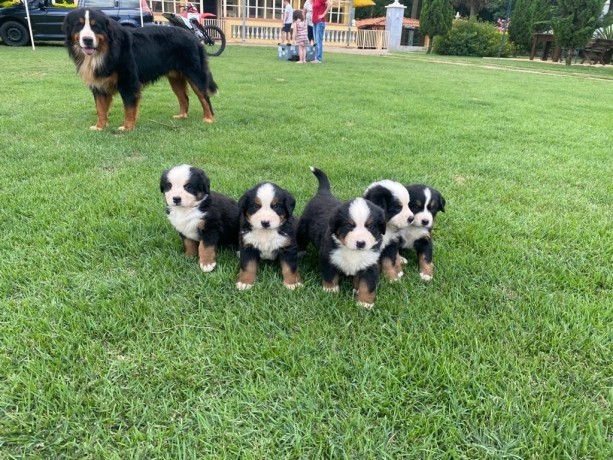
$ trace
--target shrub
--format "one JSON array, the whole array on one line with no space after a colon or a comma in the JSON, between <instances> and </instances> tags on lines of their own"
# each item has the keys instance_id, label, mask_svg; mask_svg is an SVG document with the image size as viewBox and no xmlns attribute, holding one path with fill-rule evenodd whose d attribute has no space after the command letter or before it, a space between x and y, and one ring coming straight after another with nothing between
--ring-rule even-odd
<instances>
[{"instance_id":1,"label":"shrub","mask_svg":"<svg viewBox=\"0 0 613 460\"><path fill-rule=\"evenodd\" d=\"M494 56L498 56L499 52L501 56L507 57L513 54L514 50L513 44L509 41L508 36L504 37L504 43L501 50L500 46L503 37L501 32L497 30L495 25L488 23L472 19L458 19L453 22L452 28L449 33L444 36L435 37L433 48L434 52L438 54L448 55L489 57Z\"/></svg>"}]
</instances>

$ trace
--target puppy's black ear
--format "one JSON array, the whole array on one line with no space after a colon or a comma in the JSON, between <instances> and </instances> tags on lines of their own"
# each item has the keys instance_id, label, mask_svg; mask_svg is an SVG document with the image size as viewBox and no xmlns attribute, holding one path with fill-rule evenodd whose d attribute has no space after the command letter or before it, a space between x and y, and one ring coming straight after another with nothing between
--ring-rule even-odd
<instances>
[{"instance_id":1,"label":"puppy's black ear","mask_svg":"<svg viewBox=\"0 0 613 460\"><path fill-rule=\"evenodd\" d=\"M249 197L249 195L246 191L240 198L238 202L238 206L240 214L244 215L247 209Z\"/></svg>"},{"instance_id":2,"label":"puppy's black ear","mask_svg":"<svg viewBox=\"0 0 613 460\"><path fill-rule=\"evenodd\" d=\"M291 194L287 193L286 194L284 200L284 206L287 218L291 217L295 208L296 203L294 198Z\"/></svg>"},{"instance_id":3,"label":"puppy's black ear","mask_svg":"<svg viewBox=\"0 0 613 460\"><path fill-rule=\"evenodd\" d=\"M375 205L372 210L373 214L373 218L376 219L378 231L382 234L380 235L384 235L386 231L386 221L384 212L382 209Z\"/></svg>"},{"instance_id":4,"label":"puppy's black ear","mask_svg":"<svg viewBox=\"0 0 613 460\"><path fill-rule=\"evenodd\" d=\"M443 196L438 192L437 191L437 196L439 209L441 212L445 212L445 208L446 202Z\"/></svg>"},{"instance_id":5,"label":"puppy's black ear","mask_svg":"<svg viewBox=\"0 0 613 460\"><path fill-rule=\"evenodd\" d=\"M383 187L379 186L376 186L368 190L368 191L364 196L364 198L370 201L381 208L385 213L387 212L388 200L389 191Z\"/></svg>"},{"instance_id":6,"label":"puppy's black ear","mask_svg":"<svg viewBox=\"0 0 613 460\"><path fill-rule=\"evenodd\" d=\"M204 171L198 168L190 167L190 182L194 187L198 193L205 195L210 195L210 181L204 172Z\"/></svg>"},{"instance_id":7,"label":"puppy's black ear","mask_svg":"<svg viewBox=\"0 0 613 460\"><path fill-rule=\"evenodd\" d=\"M169 170L165 170L161 175L160 180L160 189L161 193L164 193L170 188L168 187L169 183L167 178Z\"/></svg>"}]
</instances>

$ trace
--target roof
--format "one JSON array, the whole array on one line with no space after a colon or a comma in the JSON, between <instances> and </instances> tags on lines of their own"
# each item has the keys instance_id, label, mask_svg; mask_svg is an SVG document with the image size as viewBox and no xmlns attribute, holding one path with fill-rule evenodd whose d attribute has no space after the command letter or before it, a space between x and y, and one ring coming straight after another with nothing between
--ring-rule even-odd
<instances>
[{"instance_id":1,"label":"roof","mask_svg":"<svg viewBox=\"0 0 613 460\"><path fill-rule=\"evenodd\" d=\"M356 25L358 28L377 27L385 28L386 17L376 17L378 18L373 18L358 20L356 21ZM411 18L403 18L403 26L410 28L419 28L419 20Z\"/></svg>"}]
</instances>

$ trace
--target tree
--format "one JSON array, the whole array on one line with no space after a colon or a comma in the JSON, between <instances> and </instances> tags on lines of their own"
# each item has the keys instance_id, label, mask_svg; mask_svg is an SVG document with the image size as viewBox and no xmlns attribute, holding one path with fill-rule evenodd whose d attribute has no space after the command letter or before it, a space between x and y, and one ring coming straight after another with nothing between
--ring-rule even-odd
<instances>
[{"instance_id":1,"label":"tree","mask_svg":"<svg viewBox=\"0 0 613 460\"><path fill-rule=\"evenodd\" d=\"M464 7L469 10L470 18L475 18L480 10L488 4L489 0L455 0L455 5Z\"/></svg>"},{"instance_id":2,"label":"tree","mask_svg":"<svg viewBox=\"0 0 613 460\"><path fill-rule=\"evenodd\" d=\"M566 59L566 65L571 65L573 55L576 48L582 48L592 36L598 25L598 19L603 10L605 0L558 0L558 5L556 17L552 21L553 28L556 45L561 48L566 48L568 51Z\"/></svg>"},{"instance_id":3,"label":"tree","mask_svg":"<svg viewBox=\"0 0 613 460\"><path fill-rule=\"evenodd\" d=\"M512 12L509 30L509 36L512 42L516 44L518 48L525 50L529 49L531 45L534 33L550 29L551 25L553 0L515 0Z\"/></svg>"},{"instance_id":4,"label":"tree","mask_svg":"<svg viewBox=\"0 0 613 460\"><path fill-rule=\"evenodd\" d=\"M427 53L430 54L432 49L434 37L438 35L444 35L448 33L451 28L454 12L451 0L423 0L420 18L420 29L421 33L426 34L430 37Z\"/></svg>"}]
</instances>

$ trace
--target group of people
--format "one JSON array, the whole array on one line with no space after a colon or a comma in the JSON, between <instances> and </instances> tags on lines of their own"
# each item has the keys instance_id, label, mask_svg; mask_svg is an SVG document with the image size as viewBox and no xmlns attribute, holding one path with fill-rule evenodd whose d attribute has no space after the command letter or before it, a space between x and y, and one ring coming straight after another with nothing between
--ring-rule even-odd
<instances>
[{"instance_id":1,"label":"group of people","mask_svg":"<svg viewBox=\"0 0 613 460\"><path fill-rule=\"evenodd\" d=\"M295 44L298 48L299 64L306 63L306 46L314 44L316 49L315 59L310 62L317 63L321 63L323 58L323 46L326 18L331 6L331 0L306 0L302 10L292 8L290 0L284 0L282 33L281 37L284 42L290 44L293 32Z\"/></svg>"}]
</instances>

